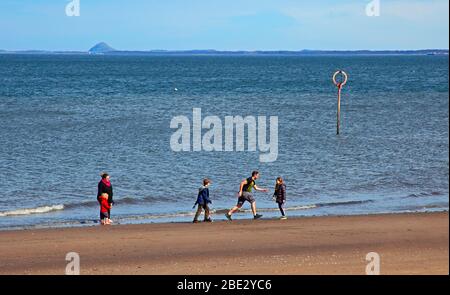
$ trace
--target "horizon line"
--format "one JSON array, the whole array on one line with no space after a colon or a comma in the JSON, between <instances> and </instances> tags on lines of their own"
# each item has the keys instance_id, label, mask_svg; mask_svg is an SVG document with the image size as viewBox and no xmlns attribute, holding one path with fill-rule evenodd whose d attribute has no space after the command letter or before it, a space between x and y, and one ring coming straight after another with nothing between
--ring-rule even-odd
<instances>
[{"instance_id":1,"label":"horizon line","mask_svg":"<svg viewBox=\"0 0 450 295\"><path fill-rule=\"evenodd\" d=\"M166 49L157 48L153 49L115 49L104 52L153 52L157 51L174 52L199 51L233 52L301 52L309 51L324 52L358 52L362 51L379 52L388 51L392 52L411 51L449 51L449 48L431 48L409 49L310 49L306 48L302 49L215 49L209 48L205 49L201 48L185 49ZM91 52L91 48L86 50L66 49L1 49L0 47L0 52L25 52L29 51L52 52L81 52L86 53Z\"/></svg>"}]
</instances>

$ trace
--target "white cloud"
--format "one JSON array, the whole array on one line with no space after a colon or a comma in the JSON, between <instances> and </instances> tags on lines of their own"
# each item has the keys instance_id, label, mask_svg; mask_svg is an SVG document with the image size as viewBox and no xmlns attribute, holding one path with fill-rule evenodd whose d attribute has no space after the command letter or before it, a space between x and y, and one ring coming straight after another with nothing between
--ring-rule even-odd
<instances>
[{"instance_id":1,"label":"white cloud","mask_svg":"<svg viewBox=\"0 0 450 295\"><path fill-rule=\"evenodd\" d=\"M449 3L447 0L431 1L433 0L425 1L408 1L402 0L394 1L385 1L385 3L382 3L382 13L390 17L396 17L406 21L415 22L422 22L429 23L442 22L446 20L448 26L449 12Z\"/></svg>"}]
</instances>

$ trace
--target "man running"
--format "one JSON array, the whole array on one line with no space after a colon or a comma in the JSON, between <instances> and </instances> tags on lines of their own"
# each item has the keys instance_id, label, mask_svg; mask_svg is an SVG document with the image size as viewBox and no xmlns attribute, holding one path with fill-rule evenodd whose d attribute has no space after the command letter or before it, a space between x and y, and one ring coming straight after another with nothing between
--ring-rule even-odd
<instances>
[{"instance_id":1,"label":"man running","mask_svg":"<svg viewBox=\"0 0 450 295\"><path fill-rule=\"evenodd\" d=\"M226 216L228 220L232 221L231 215L242 207L246 200L251 204L252 212L255 220L263 216L256 213L256 202L254 198L252 192L253 187L257 191L265 192L269 191L266 189L260 188L256 185L255 181L259 178L259 171L253 171L252 176L242 181L240 185L239 196L238 200L237 205L232 208L225 216Z\"/></svg>"}]
</instances>

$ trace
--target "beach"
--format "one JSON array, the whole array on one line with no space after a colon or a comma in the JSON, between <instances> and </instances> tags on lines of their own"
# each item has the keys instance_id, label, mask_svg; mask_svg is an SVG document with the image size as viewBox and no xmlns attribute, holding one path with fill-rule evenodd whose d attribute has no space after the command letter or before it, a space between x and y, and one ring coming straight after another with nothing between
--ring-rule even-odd
<instances>
[{"instance_id":1,"label":"beach","mask_svg":"<svg viewBox=\"0 0 450 295\"><path fill-rule=\"evenodd\" d=\"M80 273L84 275L105 274L175 274L192 275L215 274L351 274L366 275L366 254L373 251L380 255L380 274L449 274L449 219L448 212L435 213L417 213L293 218L286 220L238 220L230 222L198 223L178 223L123 225L0 231L0 274L64 274L68 263L65 259L68 252L77 252L80 257Z\"/></svg>"}]
</instances>

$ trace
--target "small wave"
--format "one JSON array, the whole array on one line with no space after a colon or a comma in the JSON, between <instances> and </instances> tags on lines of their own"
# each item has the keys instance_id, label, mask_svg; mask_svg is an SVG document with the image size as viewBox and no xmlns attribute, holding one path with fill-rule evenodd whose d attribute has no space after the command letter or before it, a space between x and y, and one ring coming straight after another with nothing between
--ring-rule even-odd
<instances>
[{"instance_id":1,"label":"small wave","mask_svg":"<svg viewBox=\"0 0 450 295\"><path fill-rule=\"evenodd\" d=\"M117 205L132 205L149 204L154 203L158 201L156 198L152 197L137 198L129 197L123 197L125 198L118 199L114 199L114 203ZM77 203L64 204L67 209L82 208L91 207L95 207L99 206L98 201L94 199L95 200Z\"/></svg>"},{"instance_id":2,"label":"small wave","mask_svg":"<svg viewBox=\"0 0 450 295\"><path fill-rule=\"evenodd\" d=\"M337 202L321 203L317 204L317 207L330 207L339 206L354 205L358 205L362 204L371 203L375 201L370 199L368 200L357 200L347 201Z\"/></svg>"},{"instance_id":3,"label":"small wave","mask_svg":"<svg viewBox=\"0 0 450 295\"><path fill-rule=\"evenodd\" d=\"M410 194L404 198L420 198L424 197L437 196L444 195L444 193L437 191L431 191L433 192L428 192L414 193Z\"/></svg>"},{"instance_id":4,"label":"small wave","mask_svg":"<svg viewBox=\"0 0 450 295\"><path fill-rule=\"evenodd\" d=\"M315 205L302 205L304 206L300 206L288 207L284 209L286 210L302 210L313 209L319 206ZM278 209L275 210L278 211Z\"/></svg>"},{"instance_id":5,"label":"small wave","mask_svg":"<svg viewBox=\"0 0 450 295\"><path fill-rule=\"evenodd\" d=\"M302 210L313 209L319 207L316 205L301 205L299 206L285 207L284 210L287 211L293 211ZM260 212L277 212L280 210L279 209L275 207L276 208L258 208L259 213ZM217 210L212 210L212 213L219 214L224 214L229 212L229 209L219 209ZM252 212L251 209L242 209L238 211L236 212L238 213L245 213Z\"/></svg>"},{"instance_id":6,"label":"small wave","mask_svg":"<svg viewBox=\"0 0 450 295\"><path fill-rule=\"evenodd\" d=\"M136 215L122 216L118 217L119 222L120 221L133 220L138 220L157 219L168 218L187 217L194 216L196 212L189 212L185 211L187 212L172 213L160 214L148 214Z\"/></svg>"},{"instance_id":7,"label":"small wave","mask_svg":"<svg viewBox=\"0 0 450 295\"><path fill-rule=\"evenodd\" d=\"M24 215L39 214L48 213L54 211L64 210L64 205L60 204L58 205L44 206L40 207L23 209L19 209L10 211L0 212L0 217L15 216Z\"/></svg>"},{"instance_id":8,"label":"small wave","mask_svg":"<svg viewBox=\"0 0 450 295\"><path fill-rule=\"evenodd\" d=\"M127 197L120 199L115 200L115 203L119 204L132 204L130 205L137 204L155 203L157 202L161 199L153 197L151 196L147 196L149 197L139 198Z\"/></svg>"},{"instance_id":9,"label":"small wave","mask_svg":"<svg viewBox=\"0 0 450 295\"><path fill-rule=\"evenodd\" d=\"M85 202L75 203L66 204L64 205L66 209L80 208L80 207L84 208L85 207L94 207L99 206L99 205L98 201L94 200L96 201L89 201Z\"/></svg>"},{"instance_id":10,"label":"small wave","mask_svg":"<svg viewBox=\"0 0 450 295\"><path fill-rule=\"evenodd\" d=\"M403 210L412 210L410 211L418 210L437 209L444 209L448 210L449 204L448 202L441 202L437 203L434 203L422 205L415 205L403 207L399 207L398 209Z\"/></svg>"},{"instance_id":11,"label":"small wave","mask_svg":"<svg viewBox=\"0 0 450 295\"><path fill-rule=\"evenodd\" d=\"M287 207L284 208L285 211L290 211L305 210L317 208L322 207L345 206L352 205L357 205L369 203L374 202L374 200L353 200L351 201L334 202L324 203L312 204L306 205L302 205ZM274 208L258 208L258 211L263 212L277 212L280 210L274 206ZM230 209L218 209L214 210L211 210L211 213L220 214L224 214L230 211L228 210ZM239 213L247 213L252 211L249 209L242 209L236 212Z\"/></svg>"},{"instance_id":12,"label":"small wave","mask_svg":"<svg viewBox=\"0 0 450 295\"><path fill-rule=\"evenodd\" d=\"M307 210L322 207L329 207L340 206L357 205L369 203L373 202L373 200L357 200L353 201L348 201L336 202L322 203L306 205L301 205L289 207L285 207L284 210L287 211ZM266 212L279 211L279 209L277 208L259 208L258 211ZM251 212L251 210L241 210L238 212ZM224 210L227 211L222 213L224 213L228 212L228 210Z\"/></svg>"}]
</instances>

